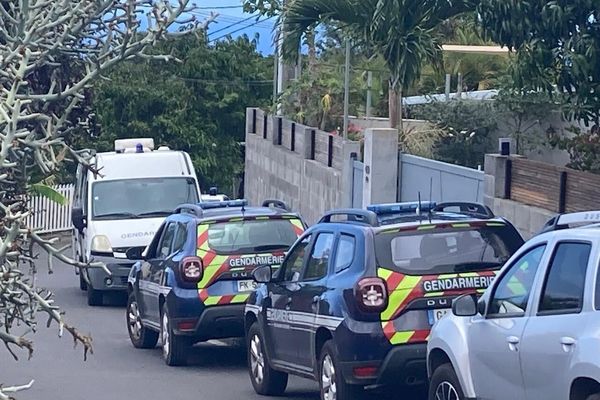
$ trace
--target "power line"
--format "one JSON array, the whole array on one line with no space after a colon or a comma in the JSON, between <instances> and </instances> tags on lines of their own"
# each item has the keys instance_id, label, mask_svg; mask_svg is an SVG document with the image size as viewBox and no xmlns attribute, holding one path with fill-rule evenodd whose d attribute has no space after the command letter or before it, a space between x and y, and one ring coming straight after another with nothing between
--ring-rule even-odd
<instances>
[{"instance_id":1,"label":"power line","mask_svg":"<svg viewBox=\"0 0 600 400\"><path fill-rule=\"evenodd\" d=\"M195 9L204 10L226 9L236 9L243 8L243 5L231 5L227 6L219 6L207 7L209 6L203 7L195 7Z\"/></svg>"},{"instance_id":2,"label":"power line","mask_svg":"<svg viewBox=\"0 0 600 400\"><path fill-rule=\"evenodd\" d=\"M270 17L262 21L258 21L254 23L243 27L233 31L229 32L228 33L217 38L212 39L207 43L215 42L213 41L217 41L230 35L244 30L257 25L259 23L268 20L272 19L274 17Z\"/></svg>"},{"instance_id":3,"label":"power line","mask_svg":"<svg viewBox=\"0 0 600 400\"><path fill-rule=\"evenodd\" d=\"M241 20L237 22L222 28L212 32L209 32L209 36L223 31L241 24L245 22L249 21L256 18L255 16L252 16L245 19Z\"/></svg>"},{"instance_id":4,"label":"power line","mask_svg":"<svg viewBox=\"0 0 600 400\"><path fill-rule=\"evenodd\" d=\"M244 20L243 18L239 17L232 16L219 14L217 18L216 22L219 22L219 20L230 23L234 23L246 21L248 19ZM209 17L210 15L209 13L197 12L190 12L190 14L205 17ZM267 24L262 21L258 26L268 29L272 28L272 25ZM225 29L227 28L222 28Z\"/></svg>"}]
</instances>

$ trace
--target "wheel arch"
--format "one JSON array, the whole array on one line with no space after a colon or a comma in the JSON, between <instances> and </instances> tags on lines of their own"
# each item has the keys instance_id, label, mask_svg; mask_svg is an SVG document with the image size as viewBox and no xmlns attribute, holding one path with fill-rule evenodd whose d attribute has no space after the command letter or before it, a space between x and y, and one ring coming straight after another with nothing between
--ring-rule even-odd
<instances>
[{"instance_id":1,"label":"wheel arch","mask_svg":"<svg viewBox=\"0 0 600 400\"><path fill-rule=\"evenodd\" d=\"M592 378L586 377L579 377L574 379L570 387L569 400L586 400L590 395L600 393L600 382Z\"/></svg>"},{"instance_id":2,"label":"wheel arch","mask_svg":"<svg viewBox=\"0 0 600 400\"><path fill-rule=\"evenodd\" d=\"M315 366L318 365L319 359L321 355L321 351L323 347L327 341L333 339L333 335L331 331L327 328L323 327L319 327L315 334L314 346L313 357Z\"/></svg>"}]
</instances>

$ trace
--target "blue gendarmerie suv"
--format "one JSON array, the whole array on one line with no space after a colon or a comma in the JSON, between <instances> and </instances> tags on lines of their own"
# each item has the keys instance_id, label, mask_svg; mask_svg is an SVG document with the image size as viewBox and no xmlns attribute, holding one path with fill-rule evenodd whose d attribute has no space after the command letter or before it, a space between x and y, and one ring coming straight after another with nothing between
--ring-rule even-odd
<instances>
[{"instance_id":1,"label":"blue gendarmerie suv","mask_svg":"<svg viewBox=\"0 0 600 400\"><path fill-rule=\"evenodd\" d=\"M249 373L255 392L265 395L279 395L285 391L289 373L319 381L322 400L339 400L362 399L364 388L398 384L420 388L426 383L426 346L431 327L450 310L452 300L460 295L481 293L493 280L500 267L523 243L523 239L508 221L495 217L487 207L478 204L460 203L428 203L373 205L367 210L340 210L327 213L320 222L306 231L291 248L278 271L274 273L269 266L260 266L252 273L257 282L264 283L250 297L245 308Z\"/></svg>"},{"instance_id":2,"label":"blue gendarmerie suv","mask_svg":"<svg viewBox=\"0 0 600 400\"><path fill-rule=\"evenodd\" d=\"M289 246L295 242L306 228L300 216L289 211L283 202L268 199L261 207L247 207L245 200L230 201L182 205L166 219L143 254L137 248L128 253L128 257L136 260L128 278L127 324L131 343L138 348L154 348L160 337L165 361L168 365L184 365L190 348L196 342L216 339L244 337L244 304L256 286L251 274L257 265L267 264L275 268L279 267Z\"/></svg>"}]
</instances>

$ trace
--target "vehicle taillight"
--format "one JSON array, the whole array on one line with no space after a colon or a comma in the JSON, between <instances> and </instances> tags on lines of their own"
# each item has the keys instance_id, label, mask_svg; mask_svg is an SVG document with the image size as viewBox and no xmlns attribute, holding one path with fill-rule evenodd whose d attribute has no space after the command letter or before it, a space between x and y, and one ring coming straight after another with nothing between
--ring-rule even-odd
<instances>
[{"instance_id":1,"label":"vehicle taillight","mask_svg":"<svg viewBox=\"0 0 600 400\"><path fill-rule=\"evenodd\" d=\"M364 278L359 281L356 290L356 294L359 305L364 311L373 312L380 312L386 309L388 304L388 295L387 286L384 280L380 278Z\"/></svg>"},{"instance_id":2,"label":"vehicle taillight","mask_svg":"<svg viewBox=\"0 0 600 400\"><path fill-rule=\"evenodd\" d=\"M203 268L201 259L197 257L185 257L181 262L180 266L181 270L181 274L184 280L190 282L198 282L202 279L203 273Z\"/></svg>"}]
</instances>

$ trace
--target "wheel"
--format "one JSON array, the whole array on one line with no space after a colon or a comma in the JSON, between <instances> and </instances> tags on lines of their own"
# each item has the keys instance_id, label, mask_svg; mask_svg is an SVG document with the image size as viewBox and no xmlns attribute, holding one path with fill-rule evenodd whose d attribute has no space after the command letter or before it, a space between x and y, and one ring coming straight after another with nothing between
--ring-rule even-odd
<instances>
[{"instance_id":1,"label":"wheel","mask_svg":"<svg viewBox=\"0 0 600 400\"><path fill-rule=\"evenodd\" d=\"M269 396L277 396L283 394L286 389L288 381L288 374L274 370L270 366L264 350L264 342L258 324L255 322L250 328L247 335L248 359L248 368L251 382L257 394Z\"/></svg>"},{"instance_id":2,"label":"wheel","mask_svg":"<svg viewBox=\"0 0 600 400\"><path fill-rule=\"evenodd\" d=\"M170 366L182 366L187 364L187 355L192 344L191 340L187 337L180 336L174 334L167 306L165 304L162 311L161 320L161 341L165 363Z\"/></svg>"},{"instance_id":3,"label":"wheel","mask_svg":"<svg viewBox=\"0 0 600 400\"><path fill-rule=\"evenodd\" d=\"M464 400L464 394L457 376L451 364L443 364L434 371L430 383L428 399L431 400Z\"/></svg>"},{"instance_id":4,"label":"wheel","mask_svg":"<svg viewBox=\"0 0 600 400\"><path fill-rule=\"evenodd\" d=\"M103 292L98 290L93 289L92 285L87 285L87 302L89 306L99 306L103 305Z\"/></svg>"},{"instance_id":5,"label":"wheel","mask_svg":"<svg viewBox=\"0 0 600 400\"><path fill-rule=\"evenodd\" d=\"M349 384L345 381L340 368L336 349L333 341L329 340L323 346L319 362L319 378L320 396L321 400L350 400L361 399L364 391L362 387Z\"/></svg>"},{"instance_id":6,"label":"wheel","mask_svg":"<svg viewBox=\"0 0 600 400\"><path fill-rule=\"evenodd\" d=\"M82 291L86 291L88 286L86 281L83 275L84 272L80 270L78 276L79 274L79 286Z\"/></svg>"},{"instance_id":7,"label":"wheel","mask_svg":"<svg viewBox=\"0 0 600 400\"><path fill-rule=\"evenodd\" d=\"M143 325L138 304L134 293L130 293L128 298L126 315L129 337L134 347L139 348L154 348L158 342L159 336L159 332L151 330Z\"/></svg>"}]
</instances>

